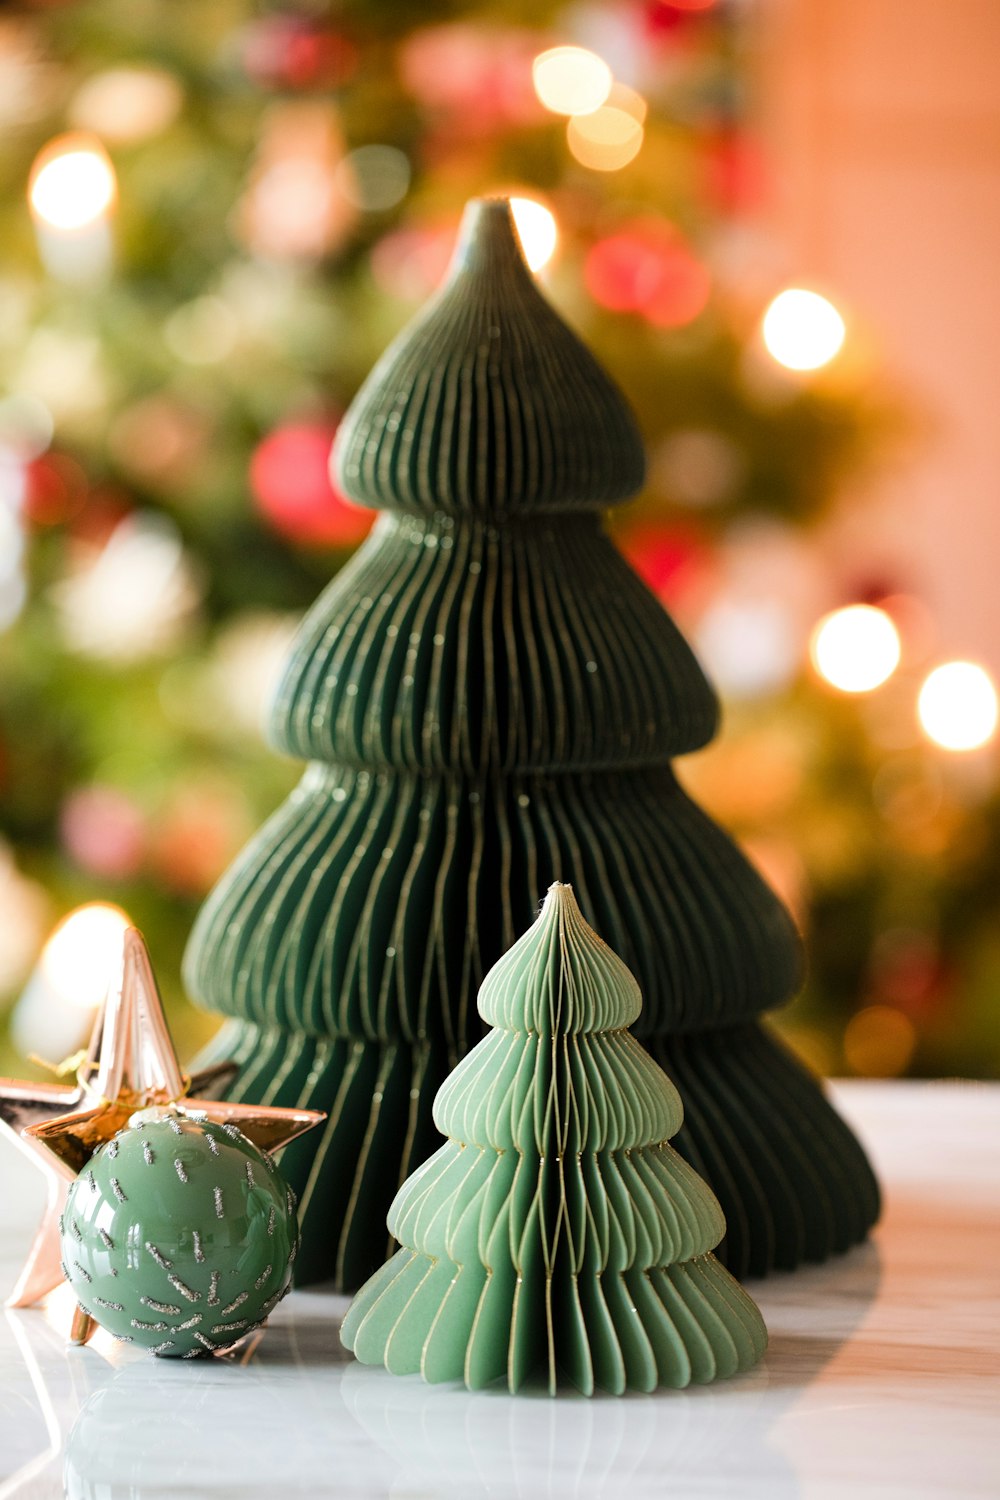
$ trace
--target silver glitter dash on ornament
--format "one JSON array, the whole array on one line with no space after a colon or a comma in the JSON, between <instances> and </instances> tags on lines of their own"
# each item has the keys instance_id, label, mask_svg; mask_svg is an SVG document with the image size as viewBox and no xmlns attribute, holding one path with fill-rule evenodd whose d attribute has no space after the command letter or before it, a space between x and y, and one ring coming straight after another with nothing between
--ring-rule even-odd
<instances>
[{"instance_id":1,"label":"silver glitter dash on ornament","mask_svg":"<svg viewBox=\"0 0 1000 1500\"><path fill-rule=\"evenodd\" d=\"M235 1124L231 1122L226 1122L221 1125L221 1129L233 1140L240 1141L244 1139L243 1134Z\"/></svg>"},{"instance_id":2,"label":"silver glitter dash on ornament","mask_svg":"<svg viewBox=\"0 0 1000 1500\"><path fill-rule=\"evenodd\" d=\"M70 1219L69 1224L70 1230L74 1237L78 1242L82 1242L82 1233L78 1225L75 1220Z\"/></svg>"},{"instance_id":3,"label":"silver glitter dash on ornament","mask_svg":"<svg viewBox=\"0 0 1000 1500\"><path fill-rule=\"evenodd\" d=\"M179 1179L183 1184L187 1184L189 1180L184 1164L180 1158L174 1158L174 1164L175 1170Z\"/></svg>"},{"instance_id":4,"label":"silver glitter dash on ornament","mask_svg":"<svg viewBox=\"0 0 1000 1500\"><path fill-rule=\"evenodd\" d=\"M118 1302L105 1299L95 1295L94 1300L96 1304L108 1310L121 1312L125 1310L124 1305Z\"/></svg>"},{"instance_id":5,"label":"silver glitter dash on ornament","mask_svg":"<svg viewBox=\"0 0 1000 1500\"><path fill-rule=\"evenodd\" d=\"M217 1271L212 1271L207 1301L209 1306L215 1306L219 1304L218 1285L221 1274Z\"/></svg>"},{"instance_id":6,"label":"silver glitter dash on ornament","mask_svg":"<svg viewBox=\"0 0 1000 1500\"><path fill-rule=\"evenodd\" d=\"M249 1293L243 1290L235 1299L226 1306L222 1308L219 1315L224 1317L235 1311L239 1307L248 1300Z\"/></svg>"},{"instance_id":7,"label":"silver glitter dash on ornament","mask_svg":"<svg viewBox=\"0 0 1000 1500\"><path fill-rule=\"evenodd\" d=\"M219 1148L218 1143L215 1138L210 1132L206 1132L206 1140L211 1154L218 1156L219 1154Z\"/></svg>"},{"instance_id":8,"label":"silver glitter dash on ornament","mask_svg":"<svg viewBox=\"0 0 1000 1500\"><path fill-rule=\"evenodd\" d=\"M144 1160L147 1165L153 1165L155 1160L155 1156L149 1141L144 1139L142 1144Z\"/></svg>"},{"instance_id":9,"label":"silver glitter dash on ornament","mask_svg":"<svg viewBox=\"0 0 1000 1500\"><path fill-rule=\"evenodd\" d=\"M195 1261L199 1263L203 1263L205 1259L201 1241L201 1236L198 1230L192 1230L193 1244L193 1250Z\"/></svg>"},{"instance_id":10,"label":"silver glitter dash on ornament","mask_svg":"<svg viewBox=\"0 0 1000 1500\"><path fill-rule=\"evenodd\" d=\"M123 1202L127 1201L126 1196L121 1186L119 1180L115 1177L111 1177L111 1186L114 1193L119 1202Z\"/></svg>"},{"instance_id":11,"label":"silver glitter dash on ornament","mask_svg":"<svg viewBox=\"0 0 1000 1500\"><path fill-rule=\"evenodd\" d=\"M221 1221L224 1217L223 1198L221 1188L217 1186L213 1189L213 1193L216 1217Z\"/></svg>"},{"instance_id":12,"label":"silver glitter dash on ornament","mask_svg":"<svg viewBox=\"0 0 1000 1500\"><path fill-rule=\"evenodd\" d=\"M163 1302L149 1296L141 1295L139 1299L141 1303L154 1311L165 1315L174 1316L179 1315L181 1310L180 1306L170 1303Z\"/></svg>"},{"instance_id":13,"label":"silver glitter dash on ornament","mask_svg":"<svg viewBox=\"0 0 1000 1500\"><path fill-rule=\"evenodd\" d=\"M216 1334L245 1330L250 1326L249 1320L242 1320L218 1324L212 1326L211 1333Z\"/></svg>"},{"instance_id":14,"label":"silver glitter dash on ornament","mask_svg":"<svg viewBox=\"0 0 1000 1500\"><path fill-rule=\"evenodd\" d=\"M192 1335L195 1340L205 1348L215 1353L217 1346L210 1341L206 1336L197 1330L194 1330Z\"/></svg>"},{"instance_id":15,"label":"silver glitter dash on ornament","mask_svg":"<svg viewBox=\"0 0 1000 1500\"><path fill-rule=\"evenodd\" d=\"M150 1322L132 1318L129 1325L138 1330L147 1331L167 1331L171 1325L161 1321L157 1322Z\"/></svg>"},{"instance_id":16,"label":"silver glitter dash on ornament","mask_svg":"<svg viewBox=\"0 0 1000 1500\"><path fill-rule=\"evenodd\" d=\"M245 1163L245 1169L247 1184L248 1188L252 1190L255 1186L253 1171L253 1164L248 1158Z\"/></svg>"},{"instance_id":17,"label":"silver glitter dash on ornament","mask_svg":"<svg viewBox=\"0 0 1000 1500\"><path fill-rule=\"evenodd\" d=\"M108 1143L106 1149L106 1154L108 1158L113 1160L117 1158L119 1151L118 1143L116 1138L112 1138Z\"/></svg>"},{"instance_id":18,"label":"silver glitter dash on ornament","mask_svg":"<svg viewBox=\"0 0 1000 1500\"><path fill-rule=\"evenodd\" d=\"M167 1271L171 1270L172 1266L172 1262L166 1257L162 1253L157 1247L150 1242L145 1242L145 1248L152 1257L161 1268Z\"/></svg>"},{"instance_id":19,"label":"silver glitter dash on ornament","mask_svg":"<svg viewBox=\"0 0 1000 1500\"><path fill-rule=\"evenodd\" d=\"M177 1325L177 1331L187 1331L197 1326L202 1321L202 1314L198 1313L185 1321Z\"/></svg>"},{"instance_id":20,"label":"silver glitter dash on ornament","mask_svg":"<svg viewBox=\"0 0 1000 1500\"><path fill-rule=\"evenodd\" d=\"M272 1273L273 1269L273 1264L269 1263L260 1275L255 1282L255 1289L259 1291Z\"/></svg>"},{"instance_id":21,"label":"silver glitter dash on ornament","mask_svg":"<svg viewBox=\"0 0 1000 1500\"><path fill-rule=\"evenodd\" d=\"M81 1265L79 1261L74 1260L73 1264L80 1275L89 1284L92 1280L92 1276L86 1268Z\"/></svg>"},{"instance_id":22,"label":"silver glitter dash on ornament","mask_svg":"<svg viewBox=\"0 0 1000 1500\"><path fill-rule=\"evenodd\" d=\"M165 1116L165 1122L174 1133L179 1136L183 1134L181 1126L175 1116L169 1114Z\"/></svg>"},{"instance_id":23,"label":"silver glitter dash on ornament","mask_svg":"<svg viewBox=\"0 0 1000 1500\"><path fill-rule=\"evenodd\" d=\"M87 1171L86 1178L93 1193L97 1193L98 1189L96 1180L92 1171Z\"/></svg>"},{"instance_id":24,"label":"silver glitter dash on ornament","mask_svg":"<svg viewBox=\"0 0 1000 1500\"><path fill-rule=\"evenodd\" d=\"M150 1346L149 1353L156 1355L164 1353L174 1347L174 1341L169 1339L155 1346Z\"/></svg>"},{"instance_id":25,"label":"silver glitter dash on ornament","mask_svg":"<svg viewBox=\"0 0 1000 1500\"><path fill-rule=\"evenodd\" d=\"M273 1236L276 1219L276 1211L273 1205L270 1209L269 1214L266 1232L269 1237Z\"/></svg>"},{"instance_id":26,"label":"silver glitter dash on ornament","mask_svg":"<svg viewBox=\"0 0 1000 1500\"><path fill-rule=\"evenodd\" d=\"M187 1300L193 1303L198 1303L201 1299L201 1293L193 1290L188 1286L175 1274L171 1273L167 1278L168 1282Z\"/></svg>"},{"instance_id":27,"label":"silver glitter dash on ornament","mask_svg":"<svg viewBox=\"0 0 1000 1500\"><path fill-rule=\"evenodd\" d=\"M108 1232L102 1228L98 1228L98 1233L104 1247L109 1250L114 1250L114 1241Z\"/></svg>"}]
</instances>

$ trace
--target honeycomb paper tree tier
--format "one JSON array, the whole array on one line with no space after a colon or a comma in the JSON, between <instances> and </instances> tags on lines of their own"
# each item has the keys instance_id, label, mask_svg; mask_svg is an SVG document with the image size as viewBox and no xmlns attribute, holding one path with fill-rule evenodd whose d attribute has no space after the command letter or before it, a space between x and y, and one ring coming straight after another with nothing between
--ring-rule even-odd
<instances>
[{"instance_id":1,"label":"honeycomb paper tree tier","mask_svg":"<svg viewBox=\"0 0 1000 1500\"><path fill-rule=\"evenodd\" d=\"M627 1029L640 1015L641 993L627 968L584 921L569 886L553 883L536 923L491 970L479 995L479 1015L494 1028L458 1065L436 1096L433 1119L448 1141L404 1184L390 1208L388 1224L403 1247L358 1291L340 1334L361 1361L434 1381L462 1380L474 1389L504 1378L512 1392L539 1381L554 1395L564 1381L586 1394L704 1383L749 1369L766 1348L765 1325L751 1299L711 1253L726 1228L719 1204L705 1183L668 1144L682 1122L677 1089Z\"/></svg>"},{"instance_id":2,"label":"honeycomb paper tree tier","mask_svg":"<svg viewBox=\"0 0 1000 1500\"><path fill-rule=\"evenodd\" d=\"M234 1017L212 1050L240 1063L233 1098L327 1110L328 1126L289 1148L282 1166L301 1199L300 1282L335 1276L345 1289L359 1285L384 1258L386 1210L399 1184L439 1146L431 1102L451 1068L483 1035L474 997L488 969L533 922L539 897L553 881L571 882L590 919L638 977L646 1002L635 1032L680 1088L686 1120L674 1143L719 1195L729 1228L718 1254L738 1276L820 1260L861 1240L878 1214L878 1191L863 1151L818 1086L757 1018L795 993L802 970L798 938L788 913L726 835L680 791L669 762L713 738L717 701L683 637L604 534L599 513L637 490L644 474L641 441L623 397L541 294L524 262L506 201L470 204L447 284L380 360L342 423L336 454L341 484L360 503L386 508L369 539L318 600L295 640L272 710L271 740L309 763L302 781L221 880L199 916L186 957L187 984L198 1002Z\"/></svg>"}]
</instances>

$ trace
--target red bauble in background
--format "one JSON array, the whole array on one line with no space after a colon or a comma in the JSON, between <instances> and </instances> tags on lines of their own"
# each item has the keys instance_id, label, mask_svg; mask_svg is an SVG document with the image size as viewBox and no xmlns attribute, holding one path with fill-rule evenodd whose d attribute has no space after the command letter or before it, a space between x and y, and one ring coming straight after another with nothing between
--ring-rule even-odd
<instances>
[{"instance_id":1,"label":"red bauble in background","mask_svg":"<svg viewBox=\"0 0 1000 1500\"><path fill-rule=\"evenodd\" d=\"M721 127L705 134L703 142L702 165L705 192L713 206L725 214L745 214L760 210L767 202L770 185L765 154L761 144L744 131L731 127Z\"/></svg>"},{"instance_id":2,"label":"red bauble in background","mask_svg":"<svg viewBox=\"0 0 1000 1500\"><path fill-rule=\"evenodd\" d=\"M277 428L259 443L250 462L250 485L259 510L277 531L303 544L353 547L365 538L374 520L374 513L350 503L331 481L329 459L336 426L331 422L296 422Z\"/></svg>"},{"instance_id":3,"label":"red bauble in background","mask_svg":"<svg viewBox=\"0 0 1000 1500\"><path fill-rule=\"evenodd\" d=\"M296 89L340 87L347 82L357 69L359 53L354 42L322 21L288 14L275 14L255 20L244 29L239 38L240 57L246 73L254 82L271 87Z\"/></svg>"},{"instance_id":4,"label":"red bauble in background","mask_svg":"<svg viewBox=\"0 0 1000 1500\"><path fill-rule=\"evenodd\" d=\"M616 539L620 549L632 567L660 599L673 608L685 601L695 587L701 583L711 566L712 556L710 546L694 528L682 525L639 522L618 533Z\"/></svg>"},{"instance_id":5,"label":"red bauble in background","mask_svg":"<svg viewBox=\"0 0 1000 1500\"><path fill-rule=\"evenodd\" d=\"M586 256L584 275L588 290L597 303L615 311L637 313L655 326L667 328L680 327L694 320L704 309L711 293L711 276L706 266L697 257L677 230L666 221L647 218L626 223L618 232L595 243Z\"/></svg>"}]
</instances>

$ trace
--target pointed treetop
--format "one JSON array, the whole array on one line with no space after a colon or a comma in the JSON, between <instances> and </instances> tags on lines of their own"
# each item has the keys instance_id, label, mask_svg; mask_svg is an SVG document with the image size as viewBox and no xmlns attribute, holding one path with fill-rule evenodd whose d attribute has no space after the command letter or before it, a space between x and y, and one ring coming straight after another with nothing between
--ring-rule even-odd
<instances>
[{"instance_id":1,"label":"pointed treetop","mask_svg":"<svg viewBox=\"0 0 1000 1500\"><path fill-rule=\"evenodd\" d=\"M643 448L633 415L617 387L541 293L525 262L508 199L475 199L467 205L455 254L445 284L421 315L391 345L363 385L342 422L333 454L339 482L347 494L362 504L425 514L436 512L496 518L513 514L594 509L625 499L641 486L644 474Z\"/></svg>"},{"instance_id":2,"label":"pointed treetop","mask_svg":"<svg viewBox=\"0 0 1000 1500\"><path fill-rule=\"evenodd\" d=\"M638 1017L642 1005L640 989L632 973L583 918L570 885L557 882L550 887L536 922L490 970L479 993L478 1011L489 1024L509 1031L531 1031L546 1035L599 1032L626 1028Z\"/></svg>"}]
</instances>

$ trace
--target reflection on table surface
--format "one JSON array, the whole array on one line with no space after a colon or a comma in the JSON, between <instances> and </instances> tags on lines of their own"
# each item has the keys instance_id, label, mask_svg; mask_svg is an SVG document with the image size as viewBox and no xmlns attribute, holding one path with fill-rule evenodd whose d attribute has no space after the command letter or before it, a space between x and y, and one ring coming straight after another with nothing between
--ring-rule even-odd
<instances>
[{"instance_id":1,"label":"reflection on table surface","mask_svg":"<svg viewBox=\"0 0 1000 1500\"><path fill-rule=\"evenodd\" d=\"M831 1264L754 1285L772 1335L767 1360L747 1376L703 1389L592 1400L435 1388L359 1366L340 1348L337 1329L346 1301L323 1291L296 1292L277 1310L266 1333L235 1357L197 1362L157 1361L99 1335L87 1349L66 1349L69 1289L55 1293L46 1310L10 1311L0 1322L0 1500L63 1496L92 1500L157 1500L268 1495L527 1500L712 1496L784 1497L984 1495L1000 1473L995 1423L1000 1377L996 1348L995 1234L1000 1225L1000 1089L897 1086L843 1088L840 1100L872 1147L888 1190L888 1211L876 1241ZM0 1200L17 1208L0 1249L0 1290L13 1283L40 1188L14 1152L0 1155Z\"/></svg>"}]
</instances>

